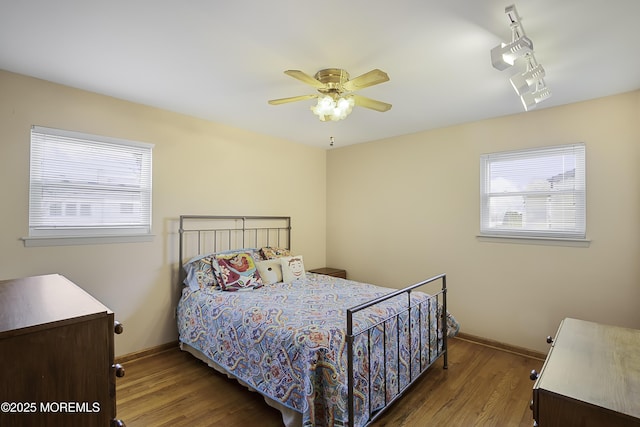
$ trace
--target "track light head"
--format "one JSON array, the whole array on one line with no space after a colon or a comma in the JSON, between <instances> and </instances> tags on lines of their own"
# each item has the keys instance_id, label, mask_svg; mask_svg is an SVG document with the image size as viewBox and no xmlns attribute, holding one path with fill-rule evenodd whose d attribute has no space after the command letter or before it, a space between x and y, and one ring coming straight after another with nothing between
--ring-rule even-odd
<instances>
[{"instance_id":1,"label":"track light head","mask_svg":"<svg viewBox=\"0 0 640 427\"><path fill-rule=\"evenodd\" d=\"M514 75L510 80L511 84L518 95L521 96L525 93L530 91L535 85L538 80L545 77L545 71L542 65L537 65L528 69L523 73Z\"/></svg>"},{"instance_id":2,"label":"track light head","mask_svg":"<svg viewBox=\"0 0 640 427\"><path fill-rule=\"evenodd\" d=\"M533 109L537 106L537 104L545 100L551 96L551 92L544 82L545 81L540 80L536 85L536 91L524 93L521 97L521 101L526 111Z\"/></svg>"},{"instance_id":3,"label":"track light head","mask_svg":"<svg viewBox=\"0 0 640 427\"><path fill-rule=\"evenodd\" d=\"M503 70L514 65L515 61L519 58L533 51L533 43L527 36L522 36L507 44L502 43L491 50L491 59L493 67L499 70Z\"/></svg>"}]
</instances>

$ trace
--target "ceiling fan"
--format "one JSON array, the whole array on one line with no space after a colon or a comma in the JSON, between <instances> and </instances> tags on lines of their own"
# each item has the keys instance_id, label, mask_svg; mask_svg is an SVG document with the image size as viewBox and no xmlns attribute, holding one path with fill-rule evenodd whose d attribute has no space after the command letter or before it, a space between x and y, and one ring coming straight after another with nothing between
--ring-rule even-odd
<instances>
[{"instance_id":1,"label":"ceiling fan","mask_svg":"<svg viewBox=\"0 0 640 427\"><path fill-rule=\"evenodd\" d=\"M318 115L321 121L344 119L351 111L354 105L360 106L381 112L388 111L392 106L391 104L361 96L352 92L388 81L388 75L379 69L375 69L350 80L348 72L342 69L334 68L319 70L313 77L299 70L288 70L284 73L316 88L319 94L313 94L270 100L268 104L275 105L314 98L318 98L317 105L310 107L314 114Z\"/></svg>"}]
</instances>

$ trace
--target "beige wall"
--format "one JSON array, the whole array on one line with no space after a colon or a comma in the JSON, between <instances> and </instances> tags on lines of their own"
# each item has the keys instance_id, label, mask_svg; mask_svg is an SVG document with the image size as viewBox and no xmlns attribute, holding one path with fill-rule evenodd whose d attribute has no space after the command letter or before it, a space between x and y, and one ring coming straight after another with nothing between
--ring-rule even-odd
<instances>
[{"instance_id":1,"label":"beige wall","mask_svg":"<svg viewBox=\"0 0 640 427\"><path fill-rule=\"evenodd\" d=\"M444 271L448 274L450 310L459 318L466 333L546 352L545 336L554 333L561 318L571 317L640 328L640 122L640 91L606 98L332 150L317 149L258 134L0 71L0 166L2 213L0 224L0 279L56 272L67 276L115 311L127 329L116 340L116 354L123 355L177 339L173 311L177 298L175 275L177 271L176 219L181 213L289 215L293 216L293 250L304 255L306 268L328 265L346 268L353 279L400 287ZM154 143L153 243L25 248L19 239L28 233L29 129L33 124ZM479 155L487 152L577 142L587 143L587 231L590 247L577 247L481 242L476 237L479 227ZM265 185L263 176L275 176L275 184ZM253 171L253 178L245 177L247 170Z\"/></svg>"},{"instance_id":2,"label":"beige wall","mask_svg":"<svg viewBox=\"0 0 640 427\"><path fill-rule=\"evenodd\" d=\"M352 279L400 287L442 272L447 273L450 311L461 321L463 332L539 351L547 351L545 336L554 334L561 318L573 317L640 329L640 90L631 93L399 137L329 151L327 161L327 265L345 268ZM591 241L589 247L485 242L476 237L479 231L479 156L484 153L584 141L586 145L587 201L587 236Z\"/></svg>"},{"instance_id":3,"label":"beige wall","mask_svg":"<svg viewBox=\"0 0 640 427\"><path fill-rule=\"evenodd\" d=\"M122 355L148 348L178 339L173 314L177 298L177 219L180 214L292 215L294 251L304 254L306 268L320 267L325 265L326 195L326 151L204 121L10 73L0 71L0 166L2 219L0 223L0 279L59 272L74 281L114 311L117 319L125 325L125 333L116 337L116 355ZM28 234L29 134L32 124L153 143L153 231L156 236L152 243L139 243L25 248L20 238Z\"/></svg>"}]
</instances>

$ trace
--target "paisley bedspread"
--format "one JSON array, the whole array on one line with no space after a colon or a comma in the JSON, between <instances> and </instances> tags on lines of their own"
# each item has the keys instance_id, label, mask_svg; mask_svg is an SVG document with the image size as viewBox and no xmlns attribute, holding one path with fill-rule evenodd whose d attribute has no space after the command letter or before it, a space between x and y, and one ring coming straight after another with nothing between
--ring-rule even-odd
<instances>
[{"instance_id":1,"label":"paisley bedspread","mask_svg":"<svg viewBox=\"0 0 640 427\"><path fill-rule=\"evenodd\" d=\"M391 289L307 272L306 278L288 284L278 283L243 292L224 292L210 287L195 291L185 286L177 310L180 341L194 347L223 368L261 393L301 413L304 426L346 426L348 419L347 396L347 347L345 337L347 309L394 291ZM354 315L355 331L375 325L372 331L359 335L355 340L355 423L358 427L366 422L370 406L374 410L383 406L417 374L421 368L435 360L441 347L441 337L437 331L439 309L437 302L423 292L411 292L411 310L407 310L408 295L398 296ZM448 326L451 335L457 331L455 319L448 315ZM400 310L404 313L396 320L388 318ZM429 352L419 349L429 343ZM386 342L386 352L382 350L381 342ZM371 353L367 351L368 346L374 349Z\"/></svg>"}]
</instances>

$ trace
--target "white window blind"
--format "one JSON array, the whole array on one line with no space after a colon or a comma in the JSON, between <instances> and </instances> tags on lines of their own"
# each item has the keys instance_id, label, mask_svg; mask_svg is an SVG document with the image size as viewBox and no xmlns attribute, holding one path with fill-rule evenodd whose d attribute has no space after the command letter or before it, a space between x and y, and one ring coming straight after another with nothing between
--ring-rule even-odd
<instances>
[{"instance_id":1,"label":"white window blind","mask_svg":"<svg viewBox=\"0 0 640 427\"><path fill-rule=\"evenodd\" d=\"M581 143L575 144L481 155L481 235L512 237L552 238L567 239L586 239L586 192L585 169L585 146Z\"/></svg>"},{"instance_id":2,"label":"white window blind","mask_svg":"<svg viewBox=\"0 0 640 427\"><path fill-rule=\"evenodd\" d=\"M152 161L153 145L62 130L33 126L31 132L30 188L29 207L29 237L104 236L146 234L151 233Z\"/></svg>"}]
</instances>

